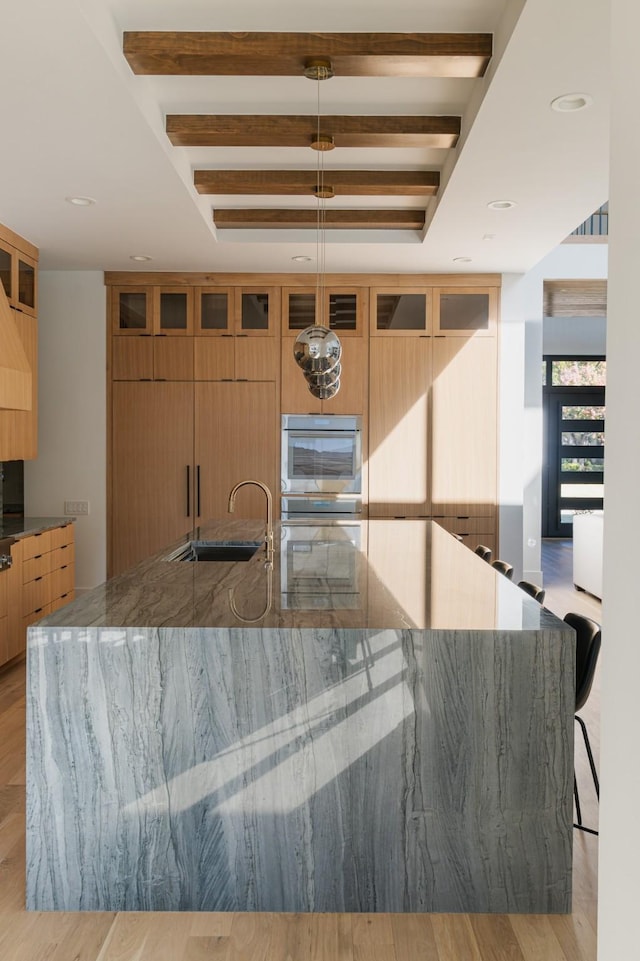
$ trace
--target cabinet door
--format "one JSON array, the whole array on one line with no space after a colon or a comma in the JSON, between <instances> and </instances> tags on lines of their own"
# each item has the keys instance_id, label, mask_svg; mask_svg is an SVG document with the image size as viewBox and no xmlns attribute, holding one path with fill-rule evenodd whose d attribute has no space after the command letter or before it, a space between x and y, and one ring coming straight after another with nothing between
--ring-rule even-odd
<instances>
[{"instance_id":1,"label":"cabinet door","mask_svg":"<svg viewBox=\"0 0 640 961\"><path fill-rule=\"evenodd\" d=\"M193 315L193 289L181 287L158 287L153 290L153 333L170 336L193 335L194 320Z\"/></svg>"},{"instance_id":2,"label":"cabinet door","mask_svg":"<svg viewBox=\"0 0 640 961\"><path fill-rule=\"evenodd\" d=\"M432 296L430 289L417 288L373 288L370 293L370 331L372 336L423 336L431 333Z\"/></svg>"},{"instance_id":3,"label":"cabinet door","mask_svg":"<svg viewBox=\"0 0 640 961\"><path fill-rule=\"evenodd\" d=\"M192 381L194 377L194 338L185 336L168 338L162 336L152 338L153 342L154 368L154 380L181 381Z\"/></svg>"},{"instance_id":4,"label":"cabinet door","mask_svg":"<svg viewBox=\"0 0 640 961\"><path fill-rule=\"evenodd\" d=\"M152 315L153 288L149 287L110 287L112 326L113 333L120 335L139 335L144 333L151 334L153 330Z\"/></svg>"},{"instance_id":5,"label":"cabinet door","mask_svg":"<svg viewBox=\"0 0 640 961\"><path fill-rule=\"evenodd\" d=\"M432 505L434 515L459 515L494 516L497 490L497 354L495 338L481 338L435 337L434 342L432 461Z\"/></svg>"},{"instance_id":6,"label":"cabinet door","mask_svg":"<svg viewBox=\"0 0 640 961\"><path fill-rule=\"evenodd\" d=\"M294 332L298 333L310 326L320 322L317 309L317 294L316 287L284 288L282 293L283 299L282 307L283 319L283 335L287 332Z\"/></svg>"},{"instance_id":7,"label":"cabinet door","mask_svg":"<svg viewBox=\"0 0 640 961\"><path fill-rule=\"evenodd\" d=\"M279 346L276 337L252 337L240 334L235 337L235 379L253 381L277 381L279 372Z\"/></svg>"},{"instance_id":8,"label":"cabinet door","mask_svg":"<svg viewBox=\"0 0 640 961\"><path fill-rule=\"evenodd\" d=\"M428 426L431 360L431 339L425 338L400 337L396 338L372 338L370 343L369 478L369 516L425 516L430 514Z\"/></svg>"},{"instance_id":9,"label":"cabinet door","mask_svg":"<svg viewBox=\"0 0 640 961\"><path fill-rule=\"evenodd\" d=\"M275 336L279 328L278 320L279 312L279 292L276 288L248 287L235 289L235 333L250 336Z\"/></svg>"},{"instance_id":10,"label":"cabinet door","mask_svg":"<svg viewBox=\"0 0 640 961\"><path fill-rule=\"evenodd\" d=\"M121 383L113 383L112 404L112 475L110 575L119 573L189 532L193 523L193 496L187 485L193 458L193 385L184 383Z\"/></svg>"},{"instance_id":11,"label":"cabinet door","mask_svg":"<svg viewBox=\"0 0 640 961\"><path fill-rule=\"evenodd\" d=\"M13 285L14 289L17 293L17 308L33 316L37 315L37 261L18 250L14 259L14 267L15 271Z\"/></svg>"},{"instance_id":12,"label":"cabinet door","mask_svg":"<svg viewBox=\"0 0 640 961\"><path fill-rule=\"evenodd\" d=\"M230 333L219 337L208 337L195 336L194 341L194 374L195 380L233 380L235 375L235 353L234 338Z\"/></svg>"},{"instance_id":13,"label":"cabinet door","mask_svg":"<svg viewBox=\"0 0 640 961\"><path fill-rule=\"evenodd\" d=\"M322 413L322 402L311 394L303 372L296 362L293 355L293 348L296 337L282 337L281 348L281 413Z\"/></svg>"},{"instance_id":14,"label":"cabinet door","mask_svg":"<svg viewBox=\"0 0 640 961\"><path fill-rule=\"evenodd\" d=\"M195 335L212 336L218 336L232 333L234 322L234 288L203 287L195 289Z\"/></svg>"},{"instance_id":15,"label":"cabinet door","mask_svg":"<svg viewBox=\"0 0 640 961\"><path fill-rule=\"evenodd\" d=\"M435 288L434 293L434 333L452 337L495 336L497 322L498 292L496 288L471 287L466 288L452 287L450 288Z\"/></svg>"},{"instance_id":16,"label":"cabinet door","mask_svg":"<svg viewBox=\"0 0 640 961\"><path fill-rule=\"evenodd\" d=\"M10 245L0 240L0 283L3 287L8 301L11 306L15 304L14 296L13 279L14 269L13 271L14 249Z\"/></svg>"},{"instance_id":17,"label":"cabinet door","mask_svg":"<svg viewBox=\"0 0 640 961\"><path fill-rule=\"evenodd\" d=\"M37 455L38 393L37 318L20 311L12 309L12 316L32 372L32 409L27 411L23 410L0 410L0 456L2 460L17 460L34 459Z\"/></svg>"},{"instance_id":18,"label":"cabinet door","mask_svg":"<svg viewBox=\"0 0 640 961\"><path fill-rule=\"evenodd\" d=\"M279 489L276 485L278 475L277 450L278 425L275 383L213 382L195 384L196 410L195 418L196 434L196 476L199 480L199 495L196 499L196 509L199 513L198 522L203 523L212 518L226 516L228 511L228 497L233 486L241 480L253 479L264 482L274 495L274 510ZM239 493L236 510L237 516L266 518L266 503L264 494L258 489L249 487Z\"/></svg>"},{"instance_id":19,"label":"cabinet door","mask_svg":"<svg viewBox=\"0 0 640 961\"><path fill-rule=\"evenodd\" d=\"M112 337L111 345L112 379L117 381L124 380L153 380L153 338L149 335L133 337Z\"/></svg>"},{"instance_id":20,"label":"cabinet door","mask_svg":"<svg viewBox=\"0 0 640 961\"><path fill-rule=\"evenodd\" d=\"M335 397L322 401L322 412L332 414L354 414L363 416L366 412L367 402L368 368L368 340L362 337L345 337L341 342L342 351L341 362L340 388ZM302 372L298 368L301 379L306 386Z\"/></svg>"}]
</instances>

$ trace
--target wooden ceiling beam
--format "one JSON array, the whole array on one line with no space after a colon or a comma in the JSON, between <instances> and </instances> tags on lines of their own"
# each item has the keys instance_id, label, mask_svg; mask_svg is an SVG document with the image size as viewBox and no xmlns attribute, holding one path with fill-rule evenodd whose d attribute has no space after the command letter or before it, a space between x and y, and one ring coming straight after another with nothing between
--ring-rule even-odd
<instances>
[{"instance_id":1,"label":"wooden ceiling beam","mask_svg":"<svg viewBox=\"0 0 640 961\"><path fill-rule=\"evenodd\" d=\"M202 75L301 76L307 59L330 58L336 76L450 77L473 78L483 76L492 55L492 35L483 33L297 33L124 32L123 51L134 73L149 75Z\"/></svg>"},{"instance_id":2,"label":"wooden ceiling beam","mask_svg":"<svg viewBox=\"0 0 640 961\"><path fill-rule=\"evenodd\" d=\"M231 115L182 114L166 116L166 133L174 146L245 146L308 147L317 137L318 120L316 115ZM325 116L321 117L320 134L332 136L336 147L393 147L450 148L456 144L460 131L460 116L348 116Z\"/></svg>"},{"instance_id":3,"label":"wooden ceiling beam","mask_svg":"<svg viewBox=\"0 0 640 961\"><path fill-rule=\"evenodd\" d=\"M218 229L307 229L317 229L317 209L236 209L224 208L214 211L214 223ZM418 230L423 228L425 220L425 210L357 209L353 210L339 209L325 211L325 225L327 229L409 229Z\"/></svg>"},{"instance_id":4,"label":"wooden ceiling beam","mask_svg":"<svg viewBox=\"0 0 640 961\"><path fill-rule=\"evenodd\" d=\"M314 195L318 182L317 170L239 170L227 169L221 170L195 169L194 174L194 184L199 194ZM437 191L440 179L439 171L411 170L333 170L324 168L323 183L330 186L336 196L433 196Z\"/></svg>"}]
</instances>

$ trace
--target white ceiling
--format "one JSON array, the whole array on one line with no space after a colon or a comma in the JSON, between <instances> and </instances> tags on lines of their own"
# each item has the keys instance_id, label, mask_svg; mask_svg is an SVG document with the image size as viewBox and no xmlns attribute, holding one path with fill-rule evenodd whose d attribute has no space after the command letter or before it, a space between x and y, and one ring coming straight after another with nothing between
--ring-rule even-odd
<instances>
[{"instance_id":1,"label":"white ceiling","mask_svg":"<svg viewBox=\"0 0 640 961\"><path fill-rule=\"evenodd\" d=\"M526 271L608 198L608 0L348 0L272 0L236 0L226 5L217 0L33 0L3 5L0 38L3 146L0 168L0 221L39 246L43 269L140 269L129 257L143 253L153 258L144 269L165 270L293 271L315 269L315 231L217 231L213 224L213 206L266 206L274 198L198 196L192 184L194 167L316 167L316 154L294 148L253 150L246 148L172 148L164 132L165 113L316 113L317 85L303 78L134 77L121 52L123 30L493 32L495 52L486 77L480 80L335 78L320 85L321 109L325 113L462 114L462 135L456 151L335 149L325 163L335 167L423 167L442 170L438 199L429 205L424 238L409 231L327 231L326 266L328 272L359 271ZM553 98L576 90L593 96L591 108L574 114L553 112L549 105ZM491 211L486 203L503 197L518 202L510 211ZM369 198L336 198L331 205L352 207L369 205ZM93 196L95 206L73 208L64 197ZM305 198L288 197L279 206L309 206ZM312 258L311 264L296 265L290 259L304 253ZM397 201L380 197L374 206L398 206ZM403 205L420 206L419 198L409 198ZM454 264L455 257L472 258L468 263Z\"/></svg>"}]
</instances>

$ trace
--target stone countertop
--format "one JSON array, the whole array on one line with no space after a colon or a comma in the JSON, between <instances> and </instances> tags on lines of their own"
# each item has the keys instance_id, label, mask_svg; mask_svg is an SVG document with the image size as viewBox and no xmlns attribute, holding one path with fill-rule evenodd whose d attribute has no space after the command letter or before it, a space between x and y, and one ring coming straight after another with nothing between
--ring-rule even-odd
<instances>
[{"instance_id":1,"label":"stone countertop","mask_svg":"<svg viewBox=\"0 0 640 961\"><path fill-rule=\"evenodd\" d=\"M266 567L263 547L248 561L188 563L166 559L190 538L183 539L37 623L42 626L140 628L276 628L488 630L493 631L556 629L565 625L432 521L416 520L309 521L284 522L274 525L276 549L272 571ZM194 539L220 541L261 541L265 530L261 521L229 519L215 520L197 529Z\"/></svg>"},{"instance_id":2,"label":"stone countertop","mask_svg":"<svg viewBox=\"0 0 640 961\"><path fill-rule=\"evenodd\" d=\"M21 517L7 516L5 517L0 517L0 538L9 537L17 539L39 533L45 530L67 525L73 522L76 518L67 516L63 517Z\"/></svg>"}]
</instances>

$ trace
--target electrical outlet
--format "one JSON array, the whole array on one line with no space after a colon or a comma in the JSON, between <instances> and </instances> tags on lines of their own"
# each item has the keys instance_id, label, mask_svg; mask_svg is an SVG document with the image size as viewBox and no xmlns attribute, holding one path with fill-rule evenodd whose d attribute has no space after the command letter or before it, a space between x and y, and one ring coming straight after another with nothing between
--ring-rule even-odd
<instances>
[{"instance_id":1,"label":"electrical outlet","mask_svg":"<svg viewBox=\"0 0 640 961\"><path fill-rule=\"evenodd\" d=\"M70 500L64 502L64 511L65 515L89 515L89 502L80 500Z\"/></svg>"}]
</instances>

